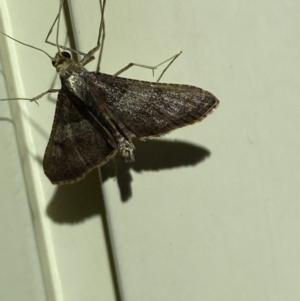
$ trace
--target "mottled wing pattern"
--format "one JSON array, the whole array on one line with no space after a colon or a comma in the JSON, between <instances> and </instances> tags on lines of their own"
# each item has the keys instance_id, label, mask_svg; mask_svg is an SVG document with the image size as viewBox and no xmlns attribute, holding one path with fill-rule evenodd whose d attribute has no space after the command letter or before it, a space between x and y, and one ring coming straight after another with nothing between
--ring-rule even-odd
<instances>
[{"instance_id":1,"label":"mottled wing pattern","mask_svg":"<svg viewBox=\"0 0 300 301\"><path fill-rule=\"evenodd\" d=\"M59 92L51 135L44 155L43 164L44 172L53 184L60 184L71 183L79 180L85 176L92 169L102 165L113 156L116 152L115 148L110 144L106 133L92 124L89 119L84 110L80 110L72 103L63 90Z\"/></svg>"},{"instance_id":2,"label":"mottled wing pattern","mask_svg":"<svg viewBox=\"0 0 300 301\"><path fill-rule=\"evenodd\" d=\"M94 92L92 98L105 103L110 110L136 137L140 138L152 136L158 136L180 127L194 123L201 120L217 106L219 102L217 98L209 92L193 86L147 82L117 77L101 73L93 72L89 72L87 83L89 87L94 87L89 90Z\"/></svg>"}]
</instances>

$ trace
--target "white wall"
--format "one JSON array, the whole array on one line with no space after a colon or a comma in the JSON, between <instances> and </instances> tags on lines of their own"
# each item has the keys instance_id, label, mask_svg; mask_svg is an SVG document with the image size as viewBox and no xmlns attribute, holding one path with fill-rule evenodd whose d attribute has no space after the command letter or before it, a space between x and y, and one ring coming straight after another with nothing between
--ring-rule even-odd
<instances>
[{"instance_id":1,"label":"white wall","mask_svg":"<svg viewBox=\"0 0 300 301\"><path fill-rule=\"evenodd\" d=\"M182 54L161 81L195 85L213 92L220 99L220 106L203 122L174 132L160 139L136 143L136 163L130 167L123 165L118 158L103 169L103 200L96 172L74 186L53 187L43 173L41 162L51 127L55 106L55 95L43 98L38 105L24 101L11 104L16 130L12 127L7 103L0 103L1 159L1 235L5 248L0 248L1 263L0 278L6 281L0 292L8 300L18 300L17 289L23 289L23 300L116 300L117 290L124 300L173 300L263 300L299 300L300 252L299 230L300 226L299 134L299 75L300 31L299 1L218 1L116 0L107 2L106 19L106 37L101 66L102 72L112 74L130 62L153 65L182 50ZM17 96L31 97L59 84L48 58L40 53L7 40L13 72L11 77L2 40L1 51L4 68L2 82L9 87L15 85ZM5 31L25 42L44 49L53 56L55 49L42 43L59 6L44 0L19 3L1 0L1 13ZM81 1L72 0L71 10L75 34L80 50L88 51L95 45L100 15L98 0ZM125 73L125 77L154 80L149 70L135 68ZM114 251L116 269L120 284L118 288L112 277L114 267L110 260L110 240ZM64 22L59 41L65 43ZM105 204L110 235L108 240L104 204ZM92 63L88 70L96 70ZM193 165L194 156L199 160Z\"/></svg>"}]
</instances>

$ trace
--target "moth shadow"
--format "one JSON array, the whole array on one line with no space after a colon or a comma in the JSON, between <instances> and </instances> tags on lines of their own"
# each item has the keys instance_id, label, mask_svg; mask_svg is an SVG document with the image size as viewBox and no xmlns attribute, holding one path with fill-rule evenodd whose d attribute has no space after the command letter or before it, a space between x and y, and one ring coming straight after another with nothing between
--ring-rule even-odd
<instances>
[{"instance_id":1,"label":"moth shadow","mask_svg":"<svg viewBox=\"0 0 300 301\"><path fill-rule=\"evenodd\" d=\"M99 178L97 169L91 172L82 180L76 183L59 186L47 207L46 212L50 219L57 223L65 223L69 224L81 222L84 220L97 215L105 216L104 203L102 197L101 188L99 184Z\"/></svg>"},{"instance_id":2,"label":"moth shadow","mask_svg":"<svg viewBox=\"0 0 300 301\"><path fill-rule=\"evenodd\" d=\"M109 178L116 177L120 192L120 197L123 202L128 201L132 195L131 183L132 177L129 170L133 170L139 173L145 171L161 171L167 169L172 169L187 166L192 166L197 164L204 160L206 157L210 156L210 151L203 147L193 144L181 141L158 140L154 139L153 140L141 141L137 140L133 141L136 148L135 153L135 164L124 164L119 156L117 154L115 161L115 173L110 164L106 165L102 168L102 180L105 181Z\"/></svg>"},{"instance_id":3,"label":"moth shadow","mask_svg":"<svg viewBox=\"0 0 300 301\"><path fill-rule=\"evenodd\" d=\"M100 222L102 225L105 238L108 257L109 262L112 275L112 281L113 283L117 301L121 300L118 287L116 270L110 238L108 223L101 191L101 185L99 185L99 177L98 170L96 169L91 172L82 180L76 183L68 185L59 186L54 196L48 206L46 211L49 218L58 223L73 224L81 222L93 216L101 216Z\"/></svg>"},{"instance_id":4,"label":"moth shadow","mask_svg":"<svg viewBox=\"0 0 300 301\"><path fill-rule=\"evenodd\" d=\"M153 139L144 142L136 140L134 142L136 148L135 153L136 160L134 164L124 164L118 154L115 158L114 165L112 161L101 168L102 176L102 181L104 182L111 178L116 178L120 193L120 199L124 202L128 201L132 196L132 192L131 181L132 183L131 169L138 173L149 171L159 171L187 166L192 166L198 164L210 155L210 151L203 147L190 143L179 141L157 140ZM54 221L58 223L77 223L96 215L105 216L105 211L97 169L90 173L82 180L76 183L59 186L51 200L47 208L47 215Z\"/></svg>"}]
</instances>

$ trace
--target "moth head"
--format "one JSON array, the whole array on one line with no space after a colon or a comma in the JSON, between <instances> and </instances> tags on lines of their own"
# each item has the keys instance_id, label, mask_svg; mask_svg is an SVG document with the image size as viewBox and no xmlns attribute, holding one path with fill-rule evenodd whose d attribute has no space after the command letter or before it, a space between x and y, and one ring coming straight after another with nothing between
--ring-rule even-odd
<instances>
[{"instance_id":1,"label":"moth head","mask_svg":"<svg viewBox=\"0 0 300 301\"><path fill-rule=\"evenodd\" d=\"M73 58L72 60L71 55L69 52L65 51L61 52L58 52L52 60L52 65L56 68L57 74L58 72L61 76L68 68L68 67L74 63Z\"/></svg>"}]
</instances>

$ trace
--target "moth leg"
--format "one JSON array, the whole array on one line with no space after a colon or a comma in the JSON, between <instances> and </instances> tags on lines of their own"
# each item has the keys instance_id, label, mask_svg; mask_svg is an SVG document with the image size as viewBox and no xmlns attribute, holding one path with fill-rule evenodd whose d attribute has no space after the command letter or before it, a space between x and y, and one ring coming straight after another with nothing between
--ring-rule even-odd
<instances>
[{"instance_id":1,"label":"moth leg","mask_svg":"<svg viewBox=\"0 0 300 301\"><path fill-rule=\"evenodd\" d=\"M41 98L45 95L49 93L56 93L60 91L60 89L50 89L32 98L14 98L4 99L0 99L0 101L13 100L28 100L32 102L34 101L35 102Z\"/></svg>"},{"instance_id":2,"label":"moth leg","mask_svg":"<svg viewBox=\"0 0 300 301\"><path fill-rule=\"evenodd\" d=\"M57 15L46 37L45 42L46 43L53 46L58 47L62 49L67 50L73 53L79 54L85 56L86 54L82 52L78 51L75 49L74 49L61 45L48 41L49 38L57 21L60 16L61 11L62 7L63 6L65 1L63 0L61 2L61 3L58 14Z\"/></svg>"},{"instance_id":3,"label":"moth leg","mask_svg":"<svg viewBox=\"0 0 300 301\"><path fill-rule=\"evenodd\" d=\"M157 82L159 82L163 75L170 66L175 60L182 52L181 50L180 52L176 54L170 58L162 62L155 66L151 66L140 64L134 63L130 63L126 66L113 75L115 76L119 76L122 73L134 66L139 67L150 69L152 70L154 76L154 71L160 66L166 63L166 62L170 62L169 63L164 69L161 73L157 80Z\"/></svg>"},{"instance_id":4,"label":"moth leg","mask_svg":"<svg viewBox=\"0 0 300 301\"><path fill-rule=\"evenodd\" d=\"M104 32L104 13L106 2L106 0L103 0L101 10L101 19L99 29L98 37L97 41L97 45L91 50L86 54L80 62L82 66L84 66L94 59L94 54L99 50L101 46L101 42L102 32Z\"/></svg>"}]
</instances>

